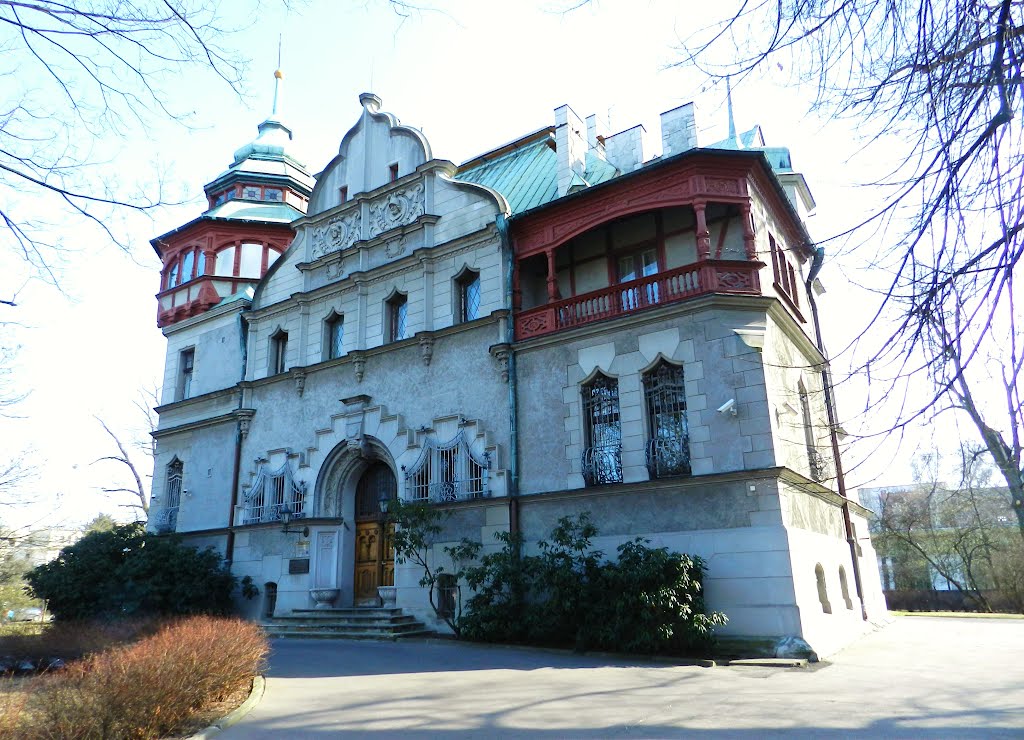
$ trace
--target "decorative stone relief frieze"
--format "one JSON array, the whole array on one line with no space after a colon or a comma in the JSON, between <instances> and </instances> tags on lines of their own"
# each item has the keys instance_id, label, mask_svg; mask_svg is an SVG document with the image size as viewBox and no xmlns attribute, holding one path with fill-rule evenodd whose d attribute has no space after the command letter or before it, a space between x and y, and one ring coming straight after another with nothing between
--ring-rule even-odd
<instances>
[{"instance_id":1,"label":"decorative stone relief frieze","mask_svg":"<svg viewBox=\"0 0 1024 740\"><path fill-rule=\"evenodd\" d=\"M405 188L388 193L370 204L369 238L372 238L391 229L408 224L424 214L424 188L422 183L417 183Z\"/></svg>"},{"instance_id":2,"label":"decorative stone relief frieze","mask_svg":"<svg viewBox=\"0 0 1024 740\"><path fill-rule=\"evenodd\" d=\"M360 237L360 215L357 210L346 214L336 216L323 223L312 228L312 258L317 259L332 252L344 249L352 245Z\"/></svg>"}]
</instances>

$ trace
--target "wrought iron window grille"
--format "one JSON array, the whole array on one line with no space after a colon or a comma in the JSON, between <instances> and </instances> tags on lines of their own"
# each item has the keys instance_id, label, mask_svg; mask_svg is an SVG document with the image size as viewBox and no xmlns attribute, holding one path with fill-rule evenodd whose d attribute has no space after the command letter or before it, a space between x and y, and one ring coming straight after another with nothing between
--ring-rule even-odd
<instances>
[{"instance_id":1,"label":"wrought iron window grille","mask_svg":"<svg viewBox=\"0 0 1024 740\"><path fill-rule=\"evenodd\" d=\"M168 466L164 499L165 503L163 509L156 515L155 522L157 532L164 533L176 531L179 508L182 491L183 475L183 462L176 458Z\"/></svg>"},{"instance_id":2,"label":"wrought iron window grille","mask_svg":"<svg viewBox=\"0 0 1024 740\"><path fill-rule=\"evenodd\" d=\"M621 447L616 443L615 445L589 447L584 450L581 461L582 474L587 485L591 486L622 482Z\"/></svg>"},{"instance_id":3,"label":"wrought iron window grille","mask_svg":"<svg viewBox=\"0 0 1024 740\"><path fill-rule=\"evenodd\" d=\"M581 460L581 471L588 486L622 482L621 449L621 435L618 382L613 378L600 374L581 388L586 444Z\"/></svg>"},{"instance_id":4,"label":"wrought iron window grille","mask_svg":"<svg viewBox=\"0 0 1024 740\"><path fill-rule=\"evenodd\" d=\"M309 502L305 482L297 482L293 480L290 466L285 462L280 469L269 471L266 465L261 465L256 477L245 496L243 524L254 524L280 521L282 509L290 510L292 520L308 517L309 513L307 506Z\"/></svg>"},{"instance_id":5,"label":"wrought iron window grille","mask_svg":"<svg viewBox=\"0 0 1024 740\"><path fill-rule=\"evenodd\" d=\"M662 362L642 377L648 425L648 441L646 445L646 463L650 478L658 478L691 474L689 442L683 368L666 362Z\"/></svg>"},{"instance_id":6,"label":"wrought iron window grille","mask_svg":"<svg viewBox=\"0 0 1024 740\"><path fill-rule=\"evenodd\" d=\"M406 484L406 500L413 501L442 503L481 498L489 495L490 454L485 451L480 455L475 454L470 447L464 432L460 431L451 441L441 444L432 439L427 441L420 456L414 465L407 469L403 466Z\"/></svg>"},{"instance_id":7,"label":"wrought iron window grille","mask_svg":"<svg viewBox=\"0 0 1024 740\"><path fill-rule=\"evenodd\" d=\"M820 483L825 481L832 477L830 463L828 458L816 449L808 449L809 466L812 479Z\"/></svg>"}]
</instances>

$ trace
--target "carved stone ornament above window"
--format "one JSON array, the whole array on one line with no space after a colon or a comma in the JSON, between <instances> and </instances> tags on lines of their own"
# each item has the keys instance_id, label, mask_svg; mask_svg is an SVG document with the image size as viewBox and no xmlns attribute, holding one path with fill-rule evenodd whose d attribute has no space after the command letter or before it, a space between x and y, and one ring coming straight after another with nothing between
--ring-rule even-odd
<instances>
[{"instance_id":1,"label":"carved stone ornament above window","mask_svg":"<svg viewBox=\"0 0 1024 740\"><path fill-rule=\"evenodd\" d=\"M407 243L405 235L388 241L385 246L385 253L387 257L392 258L398 257L406 251Z\"/></svg>"},{"instance_id":2,"label":"carved stone ornament above window","mask_svg":"<svg viewBox=\"0 0 1024 740\"><path fill-rule=\"evenodd\" d=\"M350 247L359 238L360 226L360 215L358 211L337 216L320 225L314 226L312 230L312 259L317 259L329 253Z\"/></svg>"},{"instance_id":3,"label":"carved stone ornament above window","mask_svg":"<svg viewBox=\"0 0 1024 740\"><path fill-rule=\"evenodd\" d=\"M416 183L406 188L390 192L370 204L369 238L372 238L391 229L411 223L424 214L424 189L422 183Z\"/></svg>"}]
</instances>

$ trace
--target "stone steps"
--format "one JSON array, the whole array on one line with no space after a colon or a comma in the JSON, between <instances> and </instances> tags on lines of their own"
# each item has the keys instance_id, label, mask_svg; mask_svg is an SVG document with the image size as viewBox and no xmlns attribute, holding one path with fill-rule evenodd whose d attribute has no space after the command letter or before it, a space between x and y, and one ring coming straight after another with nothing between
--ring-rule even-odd
<instances>
[{"instance_id":1,"label":"stone steps","mask_svg":"<svg viewBox=\"0 0 1024 740\"><path fill-rule=\"evenodd\" d=\"M419 636L434 634L424 624L397 608L363 607L351 608L311 609L293 610L290 615L283 615L264 620L262 626L269 637L278 637L340 639L397 639L402 637Z\"/></svg>"}]
</instances>

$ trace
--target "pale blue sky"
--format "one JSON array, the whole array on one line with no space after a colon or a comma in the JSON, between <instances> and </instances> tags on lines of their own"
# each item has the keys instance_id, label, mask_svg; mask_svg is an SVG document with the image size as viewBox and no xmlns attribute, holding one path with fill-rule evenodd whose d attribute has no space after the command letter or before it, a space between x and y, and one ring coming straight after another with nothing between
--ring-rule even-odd
<instances>
[{"instance_id":1,"label":"pale blue sky","mask_svg":"<svg viewBox=\"0 0 1024 740\"><path fill-rule=\"evenodd\" d=\"M136 389L159 382L165 343L155 324L159 266L148 240L194 218L203 210L202 187L226 168L235 149L255 137L256 125L270 112L279 33L283 38L284 93L281 118L295 130L295 149L315 173L335 154L341 138L359 114L358 94L369 89L382 97L384 109L423 129L437 157L459 162L553 122L553 109L567 102L579 115L610 115L612 132L643 123L657 146L657 114L694 99L701 144L709 144L726 136L725 93L688 70L664 68L677 58L671 49L700 19L682 3L609 1L565 15L546 10L552 3L435 2L438 9L400 19L385 2L347 3L312 0L294 12L268 3L247 29L227 41L251 57L246 76L247 99L239 100L209 75L170 81L168 98L176 110L191 112L191 127L165 122L111 143L111 164L120 171L119 185L129 189L137 181L151 187L159 168L172 191L182 191L190 202L131 222L132 258L98 240L77 243L61 278L67 298L40 282L31 282L19 296L18 316L27 326L14 332L21 349L17 380L33 393L19 411L25 418L3 422L0 442L5 452L31 446L41 471L33 487L49 503L61 492L60 506L48 503L45 510L81 522L101 510L117 513L116 503L94 492L106 474L121 474L114 464L89 465L112 449L92 415L99 414L112 426L143 438L134 404ZM818 239L856 222L870 205L873 194L853 186L886 158L884 149L851 165L846 161L858 145L848 126L806 117L807 96L787 87L788 72L774 67L769 78L738 85L733 94L739 128L760 123L770 144L791 147L795 169L804 172L820 206L809 227ZM851 299L837 270L822 274L829 291L824 300L830 328L848 337L867 315L865 298ZM861 404L856 397L843 400L850 411ZM0 270L18 268L0 260Z\"/></svg>"}]
</instances>

